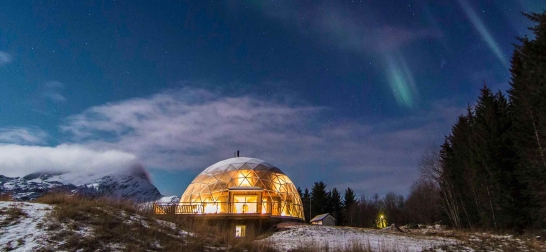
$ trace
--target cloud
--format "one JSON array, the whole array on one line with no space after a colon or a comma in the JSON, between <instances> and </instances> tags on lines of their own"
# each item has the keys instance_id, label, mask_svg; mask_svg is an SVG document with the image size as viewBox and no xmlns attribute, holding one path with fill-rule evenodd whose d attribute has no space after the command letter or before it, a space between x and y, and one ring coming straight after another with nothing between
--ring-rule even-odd
<instances>
[{"instance_id":1,"label":"cloud","mask_svg":"<svg viewBox=\"0 0 546 252\"><path fill-rule=\"evenodd\" d=\"M430 28L410 28L399 25L387 24L383 22L376 22L375 14L371 11L361 10L363 12L354 13L350 10L337 5L327 4L318 4L301 8L282 2L268 2L263 10L268 17L281 21L290 27L297 27L301 33L313 36L318 36L322 39L316 41L326 41L337 46L342 49L352 52L367 54L375 54L387 51L400 49L405 46L422 39L437 39L442 37L442 33L438 29Z\"/></svg>"},{"instance_id":2,"label":"cloud","mask_svg":"<svg viewBox=\"0 0 546 252\"><path fill-rule=\"evenodd\" d=\"M0 143L4 143L27 144L45 144L47 139L48 135L47 133L39 129L34 128L12 127L6 128L0 128Z\"/></svg>"},{"instance_id":3,"label":"cloud","mask_svg":"<svg viewBox=\"0 0 546 252\"><path fill-rule=\"evenodd\" d=\"M0 66L6 65L7 64L11 62L12 60L12 56L9 54L5 52L0 51Z\"/></svg>"},{"instance_id":4,"label":"cloud","mask_svg":"<svg viewBox=\"0 0 546 252\"><path fill-rule=\"evenodd\" d=\"M64 86L61 82L55 81L46 82L43 86L42 96L47 100L57 103L61 103L66 101L66 98L61 94L60 90L64 88Z\"/></svg>"},{"instance_id":5,"label":"cloud","mask_svg":"<svg viewBox=\"0 0 546 252\"><path fill-rule=\"evenodd\" d=\"M378 190L390 190L377 178L390 177L396 190L409 187L413 178L417 177L417 164L423 147L432 142L438 142L449 129L457 116L465 110L444 100L418 115L376 122L334 121L324 120L327 116L328 108L287 103L250 95L234 96L223 96L218 93L200 89L185 88L178 90L170 90L145 98L137 98L90 108L80 114L68 117L60 129L73 136L74 140L92 149L99 150L117 149L137 155L147 166L152 168L199 171L219 160L231 157L234 150L241 150L243 155L261 158L281 167L296 180L327 180L332 186L369 181L355 189L370 193L371 188Z\"/></svg>"},{"instance_id":6,"label":"cloud","mask_svg":"<svg viewBox=\"0 0 546 252\"><path fill-rule=\"evenodd\" d=\"M87 177L91 174L108 174L114 171L125 169L133 166L138 161L134 155L127 153L113 150L103 151L92 150L83 146L63 144L55 147L31 146L27 146L12 144L0 145L0 163L1 175L13 177L22 176L35 172L49 171L50 172L74 172L78 174L86 174Z\"/></svg>"},{"instance_id":7,"label":"cloud","mask_svg":"<svg viewBox=\"0 0 546 252\"><path fill-rule=\"evenodd\" d=\"M186 88L181 90L172 90L154 95L146 99L140 98L90 108L81 114L69 117L61 128L65 132L71 133L77 141L86 143L97 148L120 148L138 155L150 166L182 169L201 166L209 161L228 156L237 148L251 149L266 153L272 148L292 138L309 135L302 133L303 129L322 108L316 107L296 107L248 96L226 97L204 90ZM109 142L102 141L103 136L108 136ZM313 139L301 139L307 142Z\"/></svg>"}]
</instances>

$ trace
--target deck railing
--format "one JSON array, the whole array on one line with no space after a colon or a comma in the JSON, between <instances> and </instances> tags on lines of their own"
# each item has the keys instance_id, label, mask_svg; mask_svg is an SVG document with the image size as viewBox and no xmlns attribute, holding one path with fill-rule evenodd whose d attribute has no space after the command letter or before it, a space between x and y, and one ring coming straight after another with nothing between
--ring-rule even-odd
<instances>
[{"instance_id":1,"label":"deck railing","mask_svg":"<svg viewBox=\"0 0 546 252\"><path fill-rule=\"evenodd\" d=\"M287 202L281 203L276 202L272 203L242 202L207 202L203 203L189 202L181 202L177 203L154 203L154 212L157 214L269 214L273 216L287 216L298 217L303 215L301 212L302 207L298 204L286 203Z\"/></svg>"}]
</instances>

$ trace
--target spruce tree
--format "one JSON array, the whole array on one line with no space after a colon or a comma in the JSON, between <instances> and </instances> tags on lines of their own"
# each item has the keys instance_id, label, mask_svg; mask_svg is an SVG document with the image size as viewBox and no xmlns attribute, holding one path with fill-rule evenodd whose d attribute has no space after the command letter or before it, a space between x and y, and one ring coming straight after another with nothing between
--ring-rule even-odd
<instances>
[{"instance_id":1,"label":"spruce tree","mask_svg":"<svg viewBox=\"0 0 546 252\"><path fill-rule=\"evenodd\" d=\"M473 229L480 218L480 209L482 209L483 200L481 198L483 188L480 186L481 180L481 175L475 166L475 156L470 146L473 138L472 131L472 125L474 122L474 116L471 108L469 108L466 116L460 116L457 121L452 130L452 134L448 138L451 151L451 157L445 161L445 169L448 171L450 183L452 190L453 203L456 204L459 211L460 224Z\"/></svg>"},{"instance_id":2,"label":"spruce tree","mask_svg":"<svg viewBox=\"0 0 546 252\"><path fill-rule=\"evenodd\" d=\"M336 225L342 225L343 221L343 208L341 196L337 188L333 188L331 192L331 199L332 213L331 211L332 216L336 219Z\"/></svg>"},{"instance_id":3,"label":"spruce tree","mask_svg":"<svg viewBox=\"0 0 546 252\"><path fill-rule=\"evenodd\" d=\"M311 190L311 210L312 214L311 218L319 214L328 213L325 211L329 208L328 205L328 195L326 189L326 184L323 184L325 183L321 181L319 182L315 182L312 189Z\"/></svg>"},{"instance_id":4,"label":"spruce tree","mask_svg":"<svg viewBox=\"0 0 546 252\"><path fill-rule=\"evenodd\" d=\"M522 198L528 198L528 204L522 206L527 214L529 224L539 227L545 227L546 211L546 186L544 182L546 178L546 61L546 11L541 14L525 14L528 18L537 23L534 27L530 28L535 36L534 40L524 37L519 39L521 44L516 46L511 62L511 77L509 95L511 104L510 109L513 124L511 137L518 155L517 172L519 180L522 184Z\"/></svg>"},{"instance_id":5,"label":"spruce tree","mask_svg":"<svg viewBox=\"0 0 546 252\"><path fill-rule=\"evenodd\" d=\"M478 223L481 227L492 228L500 228L513 227L515 223L512 216L517 210L518 205L515 205L515 191L519 190L518 182L515 178L514 168L515 166L515 153L513 145L509 137L509 133L512 125L508 112L508 103L505 97L499 92L494 95L488 87L484 85L480 92L480 96L476 105L474 123L472 126L473 140L470 147L474 154L474 167L477 173L476 182L481 184L478 197L480 201L479 209L480 219Z\"/></svg>"},{"instance_id":6,"label":"spruce tree","mask_svg":"<svg viewBox=\"0 0 546 252\"><path fill-rule=\"evenodd\" d=\"M356 195L352 189L350 187L345 190L343 208L344 213L343 216L345 217L343 222L342 225L354 226L358 225L356 221L358 212L357 213L358 207L356 197Z\"/></svg>"}]
</instances>

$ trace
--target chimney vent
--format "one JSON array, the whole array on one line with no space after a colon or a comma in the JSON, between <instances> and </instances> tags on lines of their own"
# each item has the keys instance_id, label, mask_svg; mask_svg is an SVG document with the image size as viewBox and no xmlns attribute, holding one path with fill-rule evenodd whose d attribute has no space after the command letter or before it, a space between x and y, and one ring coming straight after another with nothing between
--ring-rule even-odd
<instances>
[{"instance_id":1,"label":"chimney vent","mask_svg":"<svg viewBox=\"0 0 546 252\"><path fill-rule=\"evenodd\" d=\"M238 149L234 154L235 154L235 157L239 157L239 153L240 153Z\"/></svg>"}]
</instances>

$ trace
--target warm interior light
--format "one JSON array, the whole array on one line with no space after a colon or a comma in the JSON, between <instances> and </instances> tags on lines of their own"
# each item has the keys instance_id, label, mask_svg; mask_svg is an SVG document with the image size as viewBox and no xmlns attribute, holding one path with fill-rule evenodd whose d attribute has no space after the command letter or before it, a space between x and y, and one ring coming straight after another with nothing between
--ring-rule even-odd
<instances>
[{"instance_id":1,"label":"warm interior light","mask_svg":"<svg viewBox=\"0 0 546 252\"><path fill-rule=\"evenodd\" d=\"M204 213L217 213L218 209L218 207L216 203L204 203Z\"/></svg>"},{"instance_id":2,"label":"warm interior light","mask_svg":"<svg viewBox=\"0 0 546 252\"><path fill-rule=\"evenodd\" d=\"M242 170L230 168L221 168L209 170L197 176L194 180L188 187L182 196L179 205L171 209L162 204L154 210L159 214L167 214L171 212L179 214L240 214L244 213L269 215L276 216L291 216L303 218L302 202L292 181L285 175L269 169L264 165L259 165L254 168L254 165L246 166L235 166ZM246 187L259 187L261 190L253 188L243 188ZM235 189L234 187L244 187ZM383 216L384 221L387 216Z\"/></svg>"},{"instance_id":3,"label":"warm interior light","mask_svg":"<svg viewBox=\"0 0 546 252\"><path fill-rule=\"evenodd\" d=\"M283 210L282 208L281 216L290 216L290 213L289 208L290 204L287 202L286 201L283 205Z\"/></svg>"},{"instance_id":4,"label":"warm interior light","mask_svg":"<svg viewBox=\"0 0 546 252\"><path fill-rule=\"evenodd\" d=\"M251 171L247 170L241 170L240 172L239 170L238 178L239 186L244 187L248 187L252 186L250 182Z\"/></svg>"},{"instance_id":5,"label":"warm interior light","mask_svg":"<svg viewBox=\"0 0 546 252\"><path fill-rule=\"evenodd\" d=\"M236 225L235 230L235 237L245 237L246 233L246 225Z\"/></svg>"},{"instance_id":6,"label":"warm interior light","mask_svg":"<svg viewBox=\"0 0 546 252\"><path fill-rule=\"evenodd\" d=\"M266 214L267 212L267 202L268 201L264 200L262 202L262 214Z\"/></svg>"},{"instance_id":7,"label":"warm interior light","mask_svg":"<svg viewBox=\"0 0 546 252\"><path fill-rule=\"evenodd\" d=\"M235 213L256 213L257 211L257 195L235 195L234 198Z\"/></svg>"}]
</instances>

